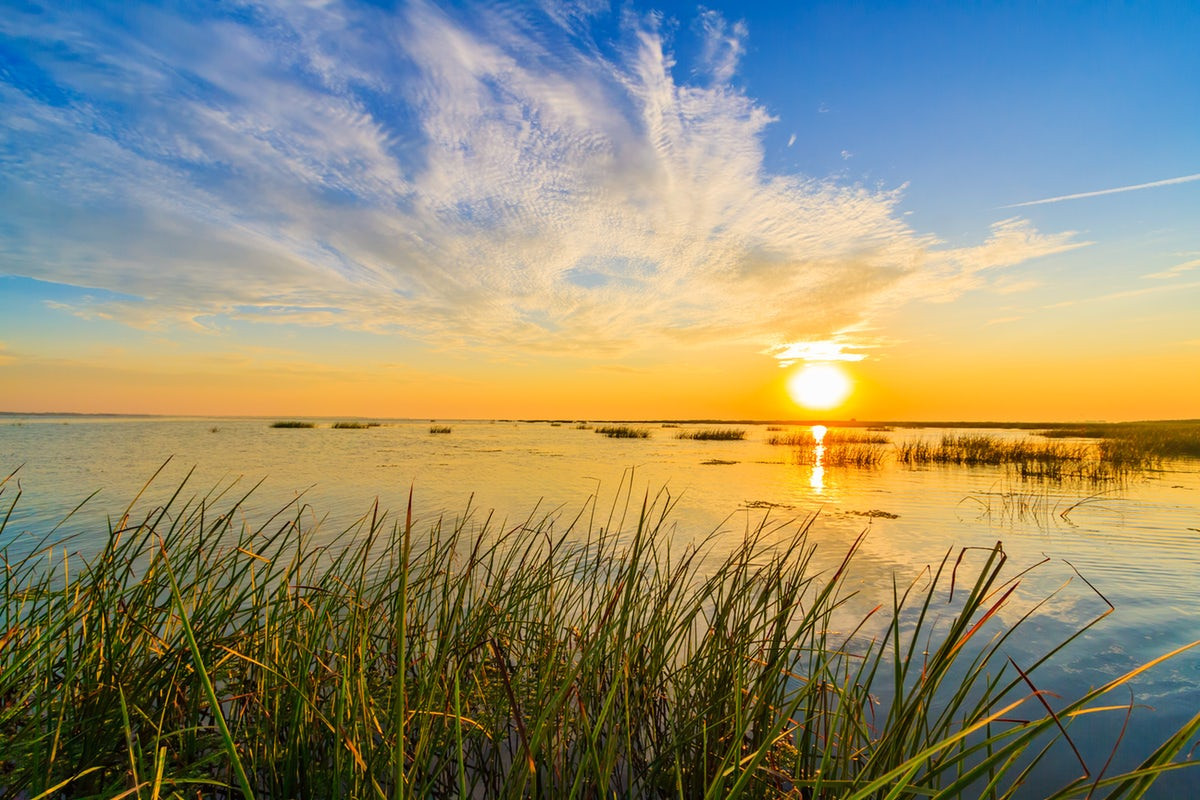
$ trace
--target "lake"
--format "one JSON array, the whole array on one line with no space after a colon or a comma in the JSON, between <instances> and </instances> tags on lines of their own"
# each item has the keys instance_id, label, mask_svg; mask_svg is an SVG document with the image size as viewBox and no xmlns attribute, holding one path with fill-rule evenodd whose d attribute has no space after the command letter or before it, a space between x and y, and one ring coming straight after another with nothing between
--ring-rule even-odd
<instances>
[{"instance_id":1,"label":"lake","mask_svg":"<svg viewBox=\"0 0 1200 800\"><path fill-rule=\"evenodd\" d=\"M873 468L818 464L813 450L769 444L770 437L809 433L807 428L728 425L746 431L745 440L709 441L676 438L705 426L638 423L650 437L612 440L571 422L437 421L452 431L433 435L430 421L387 421L365 429L333 429L328 419L309 429L277 429L265 419L11 416L0 418L0 470L18 469L3 497L5 509L20 486L21 496L0 541L17 557L98 490L53 536L71 538L69 548L87 554L103 543L108 519L118 517L156 470L163 469L138 502L144 510L165 502L187 477L186 496L226 490L223 506L258 484L244 510L251 523L298 499L312 523L331 536L368 512L374 500L401 519L411 491L418 527L470 513L475 525L489 516L510 525L551 514L564 526L583 510L599 524L626 511L635 518L643 497L671 498L674 536L689 542L716 530L733 546L748 527L811 521L811 537L818 545L818 564L831 568L864 530L866 535L853 572L857 610L890 601L894 575L905 585L949 553L1003 543L1012 575L1036 564L999 620L1013 621L1038 600L1053 594L1021 638L1005 649L1018 664L1029 665L1051 644L1113 605L1116 611L1037 671L1037 685L1070 698L1200 636L1200 459L1175 459L1115 482L1030 480L1003 466L903 466L890 456ZM1192 650L1156 667L1134 682L1136 708L1116 769L1134 764L1160 731L1177 726L1200 710L1200 652ZM1120 731L1123 714L1082 718L1074 727L1089 765L1101 766ZM969 433L1004 441L1040 438L1028 431L901 428L879 432L895 445ZM1191 770L1166 777L1155 786L1154 796L1182 796L1200 787L1200 775ZM1067 760L1049 770L1072 776L1079 768Z\"/></svg>"}]
</instances>

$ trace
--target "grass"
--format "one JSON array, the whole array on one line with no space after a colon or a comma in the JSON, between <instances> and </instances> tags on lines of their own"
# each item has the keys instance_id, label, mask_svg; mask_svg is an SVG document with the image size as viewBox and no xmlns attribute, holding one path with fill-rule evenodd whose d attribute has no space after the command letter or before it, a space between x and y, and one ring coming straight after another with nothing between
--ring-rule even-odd
<instances>
[{"instance_id":1,"label":"grass","mask_svg":"<svg viewBox=\"0 0 1200 800\"><path fill-rule=\"evenodd\" d=\"M370 423L355 421L340 421L332 424L333 429L367 429L381 426L380 423Z\"/></svg>"},{"instance_id":2,"label":"grass","mask_svg":"<svg viewBox=\"0 0 1200 800\"><path fill-rule=\"evenodd\" d=\"M674 438L684 440L706 440L731 441L744 440L746 433L744 429L721 428L709 428L705 429L687 430L678 432Z\"/></svg>"},{"instance_id":3,"label":"grass","mask_svg":"<svg viewBox=\"0 0 1200 800\"><path fill-rule=\"evenodd\" d=\"M1099 439L1101 448L1108 447L1115 458L1141 460L1177 457L1200 457L1200 421L1181 421L1177 422L1159 422L1100 424L1060 427L1041 431L1042 436L1054 438L1069 438L1082 437Z\"/></svg>"},{"instance_id":4,"label":"grass","mask_svg":"<svg viewBox=\"0 0 1200 800\"><path fill-rule=\"evenodd\" d=\"M1000 619L1023 573L1010 574L1002 548L951 552L919 583L897 586L884 605L854 624L846 606L858 541L833 572L818 573L804 524L788 532L759 526L731 549L713 536L685 546L672 534L670 502L616 503L606 516L593 505L573 521L530 520L506 528L463 522L417 530L410 510L394 522L376 507L334 539L317 542L308 510L291 506L255 524L245 522L244 498L191 497L180 487L167 502L140 516L117 515L101 551L83 563L51 545L6 563L0 579L0 797L599 797L818 797L1001 796L1020 783L1044 795L1139 797L1200 730L1200 715L1161 736L1161 746L1132 773L1108 775L1104 763L1081 764L1080 776L1061 787L1030 784L1029 761L1072 756L1062 744L1073 719L1092 714L1124 715L1132 703L1108 697L1152 663L1049 707L1035 687L1036 663L1020 669L1004 652L1028 618Z\"/></svg>"},{"instance_id":5,"label":"grass","mask_svg":"<svg viewBox=\"0 0 1200 800\"><path fill-rule=\"evenodd\" d=\"M1096 482L1124 480L1137 472L1159 466L1162 460L1144 447L1124 439L1103 439L1098 444L1039 441L1030 438L1008 439L987 435L945 435L936 443L920 440L901 443L896 447L896 458L899 463L911 466L938 464L976 466L1005 466L1022 478L1053 480L1080 479Z\"/></svg>"},{"instance_id":6,"label":"grass","mask_svg":"<svg viewBox=\"0 0 1200 800\"><path fill-rule=\"evenodd\" d=\"M291 420L286 422L286 420L273 422L270 427L272 428L289 429L301 429L314 428L316 427L315 423Z\"/></svg>"},{"instance_id":7,"label":"grass","mask_svg":"<svg viewBox=\"0 0 1200 800\"><path fill-rule=\"evenodd\" d=\"M890 438L879 433L866 433L857 431L829 430L824 435L820 444L826 446L859 444L863 445L890 444ZM768 445L814 448L818 443L810 430L804 430L799 432L768 437L767 441Z\"/></svg>"},{"instance_id":8,"label":"grass","mask_svg":"<svg viewBox=\"0 0 1200 800\"><path fill-rule=\"evenodd\" d=\"M649 438L651 432L647 429L624 425L608 425L606 426L598 426L594 429L596 433L612 438Z\"/></svg>"},{"instance_id":9,"label":"grass","mask_svg":"<svg viewBox=\"0 0 1200 800\"><path fill-rule=\"evenodd\" d=\"M429 434L448 434L452 432L452 427L448 426L442 426L434 425L429 428Z\"/></svg>"},{"instance_id":10,"label":"grass","mask_svg":"<svg viewBox=\"0 0 1200 800\"><path fill-rule=\"evenodd\" d=\"M888 449L882 445L871 443L848 443L838 442L833 444L824 446L821 462L823 466L832 467L851 467L863 469L872 469L880 467L883 463L888 453Z\"/></svg>"}]
</instances>

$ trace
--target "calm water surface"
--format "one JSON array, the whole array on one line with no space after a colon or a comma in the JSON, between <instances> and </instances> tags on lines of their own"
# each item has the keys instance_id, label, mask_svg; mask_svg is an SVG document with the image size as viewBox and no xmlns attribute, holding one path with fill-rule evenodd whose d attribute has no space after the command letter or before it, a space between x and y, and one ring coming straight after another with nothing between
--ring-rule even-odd
<instances>
[{"instance_id":1,"label":"calm water surface","mask_svg":"<svg viewBox=\"0 0 1200 800\"><path fill-rule=\"evenodd\" d=\"M1006 612L1012 622L1036 600L1057 592L1008 652L1020 664L1029 664L1052 642L1106 609L1098 590L1117 610L1040 671L1039 685L1071 698L1177 646L1200 639L1200 460L1177 460L1120 486L1024 481L997 467L906 468L889 462L877 469L819 467L785 447L769 446L766 427L748 425L744 442L676 440L677 429L650 425L651 439L609 439L567 423L451 422L451 434L431 435L428 422L389 422L366 430L310 429L272 429L264 419L10 418L0 420L0 471L18 470L3 498L11 500L17 480L23 495L0 542L17 555L92 493L100 490L58 533L75 535L71 546L85 553L102 542L107 517L117 517L157 469L170 460L142 499L146 509L166 501L190 470L189 495L225 488L230 499L261 482L245 512L252 523L299 496L323 531L333 534L368 512L373 501L401 516L411 487L418 520L457 519L469 509L479 522L489 513L510 523L556 514L563 525L586 507L605 518L632 491L634 515L644 494L670 496L675 536L691 541L717 529L732 547L748 526L816 517L811 530L823 564L835 563L860 533L867 532L853 581L864 607L889 601L894 574L907 583L952 550L1002 543L1014 573L1049 558L1022 581L1021 599ZM1145 753L1154 736L1200 711L1200 654L1192 650L1153 670L1135 684L1136 701L1155 710L1138 709L1126 739L1125 767ZM1123 717L1086 716L1073 730L1085 744L1088 761L1102 766ZM1154 796L1193 796L1200 791L1200 769L1161 780ZM894 440L939 439L946 429L898 429L887 434ZM971 431L1006 437L1025 436L1021 431ZM1064 776L1078 771L1070 762L1053 765Z\"/></svg>"}]
</instances>

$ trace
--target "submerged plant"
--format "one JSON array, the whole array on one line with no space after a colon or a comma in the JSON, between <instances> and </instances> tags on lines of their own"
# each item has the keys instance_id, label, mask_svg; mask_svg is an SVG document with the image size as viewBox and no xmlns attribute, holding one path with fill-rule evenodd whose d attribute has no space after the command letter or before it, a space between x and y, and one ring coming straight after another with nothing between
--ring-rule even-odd
<instances>
[{"instance_id":1,"label":"submerged plant","mask_svg":"<svg viewBox=\"0 0 1200 800\"><path fill-rule=\"evenodd\" d=\"M306 510L290 506L257 525L242 524L244 499L186 498L182 486L162 505L136 517L130 509L112 524L102 551L81 563L51 545L6 562L0 582L0 796L443 797L816 797L1002 796L1023 782L1030 789L1037 761L1070 752L1069 722L1085 714L1124 712L1106 696L1147 668L1140 667L1053 709L1034 683L1037 664L1017 665L1004 649L1029 616L1001 623L1022 574L1009 575L1002 547L951 553L923 581L897 586L885 607L855 620L847 588L860 538L831 573L818 572L806 522L789 533L760 524L730 549L715 535L684 545L671 530L669 498L645 502L629 526L619 504L596 524L594 508L562 526L552 517L503 528L461 520L418 531L411 510L394 522L376 507L342 534L323 540L302 523ZM1200 730L1197 714L1130 773L1108 776L1105 764L1086 763L1065 786L1031 786L1038 794L1139 796Z\"/></svg>"}]
</instances>

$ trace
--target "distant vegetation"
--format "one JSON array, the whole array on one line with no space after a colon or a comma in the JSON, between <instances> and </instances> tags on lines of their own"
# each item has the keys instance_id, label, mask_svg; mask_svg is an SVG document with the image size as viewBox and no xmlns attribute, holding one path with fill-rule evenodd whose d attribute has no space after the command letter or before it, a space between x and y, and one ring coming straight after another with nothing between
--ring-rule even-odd
<instances>
[{"instance_id":1,"label":"distant vegetation","mask_svg":"<svg viewBox=\"0 0 1200 800\"><path fill-rule=\"evenodd\" d=\"M335 429L363 429L379 427L381 423L372 422L368 423L355 421L342 421L338 422L335 422L331 427Z\"/></svg>"},{"instance_id":2,"label":"distant vegetation","mask_svg":"<svg viewBox=\"0 0 1200 800\"><path fill-rule=\"evenodd\" d=\"M824 435L821 443L825 446L856 444L890 444L890 439L886 436L876 433L863 433L856 431L831 430ZM781 446L804 447L814 447L818 444L810 429L794 433L768 437L767 444Z\"/></svg>"},{"instance_id":3,"label":"distant vegetation","mask_svg":"<svg viewBox=\"0 0 1200 800\"><path fill-rule=\"evenodd\" d=\"M303 429L314 428L316 427L315 423L300 421L277 421L272 423L270 427L274 428L289 429Z\"/></svg>"},{"instance_id":4,"label":"distant vegetation","mask_svg":"<svg viewBox=\"0 0 1200 800\"><path fill-rule=\"evenodd\" d=\"M433 425L435 426L430 426L429 431L430 434L448 434L452 432L452 427L448 426L443 426Z\"/></svg>"},{"instance_id":5,"label":"distant vegetation","mask_svg":"<svg viewBox=\"0 0 1200 800\"><path fill-rule=\"evenodd\" d=\"M915 583L884 592L880 606L856 621L845 599L866 590L855 574L856 541L836 571L816 568L806 526L789 533L764 526L728 540L713 536L683 546L665 510L651 502L630 528L468 525L437 522L431 532L414 530L411 515L368 514L338 537L314 536L306 509L290 507L256 527L238 502L218 507L180 492L141 519L118 516L102 551L83 564L53 548L5 560L0 582L0 795L10 798L59 797L651 797L834 798L1008 796L1017 789L1040 796L1139 796L1162 771L1199 764L1174 764L1200 732L1200 715L1137 745L1144 761L1114 760L1139 771L1129 776L1093 762L1051 786L1022 770L1040 757L1071 759L1081 714L1118 726L1134 702L1121 693L1143 666L1048 704L1036 670L1077 634L1022 669L1006 657L1005 643L1038 619L1000 612L1017 585L1001 546L950 553Z\"/></svg>"},{"instance_id":6,"label":"distant vegetation","mask_svg":"<svg viewBox=\"0 0 1200 800\"><path fill-rule=\"evenodd\" d=\"M595 428L595 432L606 436L610 438L649 438L650 434L649 429L622 425L611 425L607 426L599 426Z\"/></svg>"},{"instance_id":7,"label":"distant vegetation","mask_svg":"<svg viewBox=\"0 0 1200 800\"><path fill-rule=\"evenodd\" d=\"M1101 424L1059 427L1042 431L1041 436L1053 438L1075 438L1082 437L1100 439L1102 447L1107 446L1114 453L1139 453L1161 457L1200 457L1200 421L1160 422Z\"/></svg>"},{"instance_id":8,"label":"distant vegetation","mask_svg":"<svg viewBox=\"0 0 1200 800\"><path fill-rule=\"evenodd\" d=\"M676 434L675 438L683 440L709 440L726 441L743 440L746 434L746 430L726 428L708 428L710 429L684 430Z\"/></svg>"}]
</instances>

